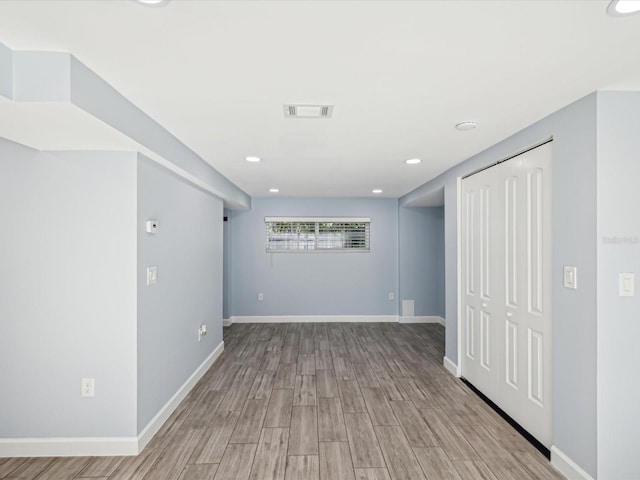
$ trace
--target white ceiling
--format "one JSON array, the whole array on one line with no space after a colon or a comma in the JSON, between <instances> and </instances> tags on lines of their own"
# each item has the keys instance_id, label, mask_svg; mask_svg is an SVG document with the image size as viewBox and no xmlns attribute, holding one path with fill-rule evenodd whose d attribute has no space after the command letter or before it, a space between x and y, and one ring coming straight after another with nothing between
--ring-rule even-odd
<instances>
[{"instance_id":1,"label":"white ceiling","mask_svg":"<svg viewBox=\"0 0 640 480\"><path fill-rule=\"evenodd\" d=\"M275 186L283 196L372 196L372 188L383 188L382 196L400 197L455 164L596 89L640 89L640 15L617 19L606 15L607 1L426 1L259 2L173 0L162 8L149 8L130 0L75 1L0 1L0 41L13 49L69 51L251 196L265 196ZM335 104L331 119L285 119L281 105L286 103ZM472 132L456 132L454 123L474 119L480 126ZM243 161L246 155L258 155L265 160L257 165ZM421 165L409 166L402 162L415 156L424 159ZM12 114L5 102L0 102L0 118ZM95 147L104 149L109 135L102 135ZM5 136L7 120L0 121L0 136ZM59 147L76 148L72 141Z\"/></svg>"}]
</instances>

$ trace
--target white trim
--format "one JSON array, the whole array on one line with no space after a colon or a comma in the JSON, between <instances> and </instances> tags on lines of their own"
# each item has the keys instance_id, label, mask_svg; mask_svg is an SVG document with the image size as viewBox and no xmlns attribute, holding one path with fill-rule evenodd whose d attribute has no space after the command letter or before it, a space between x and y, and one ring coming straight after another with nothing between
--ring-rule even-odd
<instances>
[{"instance_id":1,"label":"white trim","mask_svg":"<svg viewBox=\"0 0 640 480\"><path fill-rule=\"evenodd\" d=\"M414 323L425 324L437 323L445 327L445 321L443 317L437 316L404 316L406 317L401 316L399 319L399 323L404 324L410 324Z\"/></svg>"},{"instance_id":2,"label":"white trim","mask_svg":"<svg viewBox=\"0 0 640 480\"><path fill-rule=\"evenodd\" d=\"M229 319L223 319L223 327L227 327L231 326L233 322L233 318Z\"/></svg>"},{"instance_id":3,"label":"white trim","mask_svg":"<svg viewBox=\"0 0 640 480\"><path fill-rule=\"evenodd\" d=\"M224 342L221 342L154 417L140 433L137 437L81 437L59 438L0 438L0 458L7 457L33 457L54 456L58 457L73 456L123 456L136 455L143 450L147 444L189 392L206 372L224 350Z\"/></svg>"},{"instance_id":4,"label":"white trim","mask_svg":"<svg viewBox=\"0 0 640 480\"><path fill-rule=\"evenodd\" d=\"M140 453L158 431L184 398L222 353L224 349L224 341L222 341L204 361L160 410L142 430L138 436L138 449Z\"/></svg>"},{"instance_id":5,"label":"white trim","mask_svg":"<svg viewBox=\"0 0 640 480\"><path fill-rule=\"evenodd\" d=\"M78 456L129 456L138 454L138 438L133 437L81 437L59 438L6 438L0 439L0 458L7 457L46 457L53 456L57 457Z\"/></svg>"},{"instance_id":6,"label":"white trim","mask_svg":"<svg viewBox=\"0 0 640 480\"><path fill-rule=\"evenodd\" d=\"M552 446L550 450L551 452L551 465L569 480L593 480L593 477L591 476L581 468L565 454L555 446Z\"/></svg>"},{"instance_id":7,"label":"white trim","mask_svg":"<svg viewBox=\"0 0 640 480\"><path fill-rule=\"evenodd\" d=\"M462 241L462 177L457 177L456 184L456 204L457 210L456 228L457 258L456 262L457 306L457 359L456 376L460 378L463 374L462 369L462 312L462 268L461 263Z\"/></svg>"},{"instance_id":8,"label":"white trim","mask_svg":"<svg viewBox=\"0 0 640 480\"><path fill-rule=\"evenodd\" d=\"M300 315L298 316L233 316L231 319L232 323L332 323L339 322L362 323L387 322L398 322L398 315Z\"/></svg>"},{"instance_id":9,"label":"white trim","mask_svg":"<svg viewBox=\"0 0 640 480\"><path fill-rule=\"evenodd\" d=\"M460 377L461 375L460 371L459 366L455 364L452 360L451 361L447 356L443 357L443 365L452 375L456 377Z\"/></svg>"}]
</instances>

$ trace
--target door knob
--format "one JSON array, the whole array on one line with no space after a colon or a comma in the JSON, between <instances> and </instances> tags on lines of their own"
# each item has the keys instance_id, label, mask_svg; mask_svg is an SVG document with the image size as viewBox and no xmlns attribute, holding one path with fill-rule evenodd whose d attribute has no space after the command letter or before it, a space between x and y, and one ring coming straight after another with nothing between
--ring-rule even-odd
<instances>
[{"instance_id":1,"label":"door knob","mask_svg":"<svg viewBox=\"0 0 640 480\"><path fill-rule=\"evenodd\" d=\"M510 318L512 317L512 313L511 312L507 312L506 315L509 319Z\"/></svg>"},{"instance_id":2,"label":"door knob","mask_svg":"<svg viewBox=\"0 0 640 480\"><path fill-rule=\"evenodd\" d=\"M482 308L485 309L487 308L487 304L486 303L482 303Z\"/></svg>"}]
</instances>

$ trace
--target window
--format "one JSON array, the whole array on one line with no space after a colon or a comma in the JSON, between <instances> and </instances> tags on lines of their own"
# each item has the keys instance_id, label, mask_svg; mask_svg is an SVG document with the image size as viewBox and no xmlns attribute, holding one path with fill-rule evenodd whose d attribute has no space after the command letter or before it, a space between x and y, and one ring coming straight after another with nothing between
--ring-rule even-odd
<instances>
[{"instance_id":1,"label":"window","mask_svg":"<svg viewBox=\"0 0 640 480\"><path fill-rule=\"evenodd\" d=\"M369 246L370 218L326 218L322 217L314 218L288 217L265 217L267 243L266 252L370 252Z\"/></svg>"}]
</instances>

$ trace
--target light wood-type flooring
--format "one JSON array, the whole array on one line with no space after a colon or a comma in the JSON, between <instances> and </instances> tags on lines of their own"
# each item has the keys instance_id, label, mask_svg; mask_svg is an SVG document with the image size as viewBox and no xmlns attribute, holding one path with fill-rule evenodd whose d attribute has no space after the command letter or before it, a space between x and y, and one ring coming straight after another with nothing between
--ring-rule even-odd
<instances>
[{"instance_id":1,"label":"light wood-type flooring","mask_svg":"<svg viewBox=\"0 0 640 480\"><path fill-rule=\"evenodd\" d=\"M237 324L225 329L225 351L138 457L0 458L0 479L64 480L86 478L109 480L340 480L425 480L504 480L561 479L546 459L472 392L442 367L444 329L440 325L375 323L324 324Z\"/></svg>"}]
</instances>

